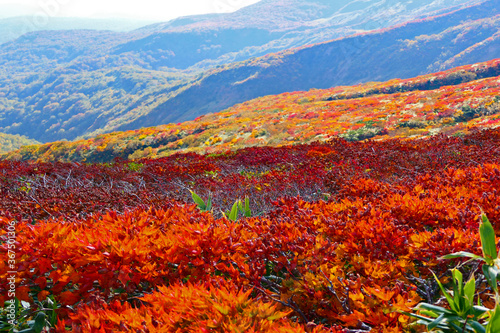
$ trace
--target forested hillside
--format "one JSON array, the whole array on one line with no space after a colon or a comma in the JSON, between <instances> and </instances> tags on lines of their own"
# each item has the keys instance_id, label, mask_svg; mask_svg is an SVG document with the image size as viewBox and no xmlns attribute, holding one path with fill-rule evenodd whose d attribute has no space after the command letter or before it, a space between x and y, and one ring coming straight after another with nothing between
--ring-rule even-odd
<instances>
[{"instance_id":1,"label":"forested hillside","mask_svg":"<svg viewBox=\"0 0 500 333\"><path fill-rule=\"evenodd\" d=\"M398 137L422 138L442 134L462 136L475 129L500 126L500 59L487 62L475 64L405 80L392 80L385 82L281 94L262 97L236 105L222 112L199 117L193 121L102 135L90 139L71 142L58 142L28 146L8 154L3 158L19 160L107 162L116 158L135 159L167 156L179 152L219 153L251 146L278 146L328 140L333 137L340 137L352 141L371 139L381 140Z\"/></svg>"}]
</instances>

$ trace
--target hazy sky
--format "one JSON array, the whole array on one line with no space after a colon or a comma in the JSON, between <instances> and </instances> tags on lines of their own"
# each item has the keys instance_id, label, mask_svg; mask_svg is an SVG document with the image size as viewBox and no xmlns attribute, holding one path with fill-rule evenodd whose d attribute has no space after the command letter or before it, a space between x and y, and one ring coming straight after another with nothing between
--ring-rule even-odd
<instances>
[{"instance_id":1,"label":"hazy sky","mask_svg":"<svg viewBox=\"0 0 500 333\"><path fill-rule=\"evenodd\" d=\"M144 20L160 20L164 21L181 16L206 13L214 13L231 12L248 5L258 2L260 0L15 0L0 0L0 18L16 16L29 16L33 15L44 16L107 18L113 18L117 17L132 18Z\"/></svg>"}]
</instances>

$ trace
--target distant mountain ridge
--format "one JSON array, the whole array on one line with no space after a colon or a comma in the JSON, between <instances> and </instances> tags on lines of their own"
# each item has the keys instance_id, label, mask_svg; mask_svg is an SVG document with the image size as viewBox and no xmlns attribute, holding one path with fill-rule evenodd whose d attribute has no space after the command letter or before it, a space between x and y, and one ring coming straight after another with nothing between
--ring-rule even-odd
<instances>
[{"instance_id":1,"label":"distant mountain ridge","mask_svg":"<svg viewBox=\"0 0 500 333\"><path fill-rule=\"evenodd\" d=\"M348 0L336 1L324 0L264 0L230 14L197 16L177 19L169 22L150 25L135 32L151 32L152 34L119 47L116 53L136 50L133 52L146 52L154 56L158 45L173 45L170 54L160 53L158 55L165 58L152 66L166 66L180 68L187 68L195 65L205 69L209 66L244 60L249 58L308 44L317 43L353 34L387 27L420 18L447 12L452 8L458 9L480 2L459 0L433 1L416 0L412 1L390 0L383 1L379 0L354 1ZM191 43L199 57L194 57L189 49L184 48L186 42ZM248 44L244 48L242 44L245 40ZM234 44L241 46L238 51Z\"/></svg>"},{"instance_id":2,"label":"distant mountain ridge","mask_svg":"<svg viewBox=\"0 0 500 333\"><path fill-rule=\"evenodd\" d=\"M163 70L167 68L185 69L194 66L199 69L205 69L295 47L321 42L361 32L388 27L392 25L450 10L450 8L463 8L482 0L390 0L342 1L312 0L263 0L255 4L241 9L233 13L205 15L181 18L164 23L154 24L130 32L114 33L91 30L84 34L92 37L93 43L86 39L80 40L82 32L73 30L32 32L15 41L0 46L0 67L13 58L14 72L22 70L15 62L19 59L23 68L28 67L20 54L15 57L12 53L33 47L53 63L47 68L52 70L56 66L63 66L72 61L78 62L87 57L93 59L105 56L109 59L104 66L109 68L127 64L150 70ZM38 70L47 64L44 57L38 58L30 58L31 66ZM51 26L71 25L62 19L55 18L49 22ZM82 55L70 52L75 49L84 51ZM70 53L71 57L58 57L65 53ZM50 44L45 43L45 39L50 39ZM89 23L82 22L83 27Z\"/></svg>"},{"instance_id":3,"label":"distant mountain ridge","mask_svg":"<svg viewBox=\"0 0 500 333\"><path fill-rule=\"evenodd\" d=\"M44 25L34 21L32 16L19 16L18 17L0 18L0 45L6 42L14 40L26 33L35 31L48 30L66 30L87 29L100 30L123 31L129 31L137 29L151 23L151 21L141 20L117 19L101 19L73 18L51 17Z\"/></svg>"}]
</instances>

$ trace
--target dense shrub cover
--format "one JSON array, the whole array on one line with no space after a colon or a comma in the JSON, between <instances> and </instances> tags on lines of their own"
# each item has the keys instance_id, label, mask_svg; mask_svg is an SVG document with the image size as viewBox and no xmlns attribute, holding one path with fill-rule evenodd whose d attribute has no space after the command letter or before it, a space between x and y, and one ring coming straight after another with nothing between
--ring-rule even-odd
<instances>
[{"instance_id":1,"label":"dense shrub cover","mask_svg":"<svg viewBox=\"0 0 500 333\"><path fill-rule=\"evenodd\" d=\"M329 142L276 148L262 147L211 155L179 154L155 160L125 161L104 164L0 162L1 256L7 257L6 225L16 220L16 297L30 303L32 317L47 301L57 304L57 331L106 332L134 330L140 332L358 332L370 329L374 332L401 332L409 328L411 319L397 311L408 311L421 300L431 303L439 296L431 271L443 278L453 263L436 260L442 255L463 250L479 254L481 250L477 229L481 210L489 217L496 230L500 230L500 129L492 129L457 137L439 136L427 139L354 142L336 139ZM230 220L224 214L236 200L249 196L253 216ZM204 198L213 197L212 212L202 212L192 203L190 189ZM8 262L0 261L0 302L6 301ZM484 304L489 304L488 293L481 293Z\"/></svg>"}]
</instances>

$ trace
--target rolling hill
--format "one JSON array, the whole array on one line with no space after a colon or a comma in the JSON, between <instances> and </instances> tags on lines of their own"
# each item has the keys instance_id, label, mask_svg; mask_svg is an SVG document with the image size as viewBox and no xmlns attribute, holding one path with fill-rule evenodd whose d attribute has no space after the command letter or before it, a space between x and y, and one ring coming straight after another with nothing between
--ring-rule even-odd
<instances>
[{"instance_id":1,"label":"rolling hill","mask_svg":"<svg viewBox=\"0 0 500 333\"><path fill-rule=\"evenodd\" d=\"M400 77L410 77L463 64L489 60L497 54L496 44L498 1L475 2L459 1L407 1L391 2L367 1L360 2L294 1L265 0L231 14L190 17L145 27L128 33L90 30L32 32L0 46L0 132L25 135L43 142L90 137L98 134L193 119L202 114L220 111L237 103L260 96L288 91L304 90ZM415 18L419 20L392 28L386 27ZM251 58L271 51L281 52L257 58ZM438 61L430 61L440 51ZM365 32L375 28L385 28L374 32ZM305 47L302 44L324 42ZM293 46L298 48L281 51ZM231 64L235 60L245 60Z\"/></svg>"},{"instance_id":2,"label":"rolling hill","mask_svg":"<svg viewBox=\"0 0 500 333\"><path fill-rule=\"evenodd\" d=\"M167 156L179 152L191 152L215 154L250 146L278 146L328 140L335 136L351 141L368 139L381 140L392 138L422 138L442 134L462 136L478 128L500 127L500 59L491 61L460 67L411 79L338 87L329 89L287 93L262 97L236 105L222 112L200 117L193 121L101 135L90 139L71 142L58 142L27 146L3 156L4 159L46 161L108 162L117 157L127 159L135 159Z\"/></svg>"}]
</instances>

